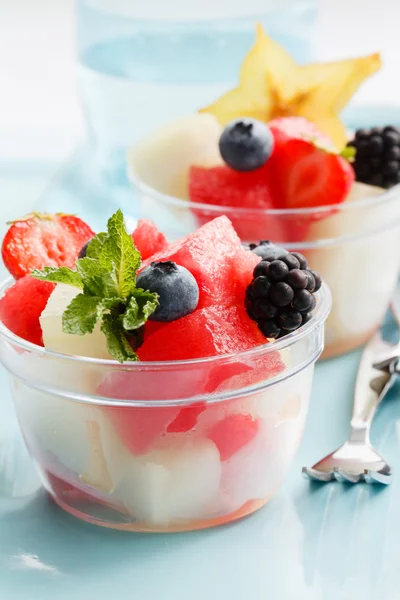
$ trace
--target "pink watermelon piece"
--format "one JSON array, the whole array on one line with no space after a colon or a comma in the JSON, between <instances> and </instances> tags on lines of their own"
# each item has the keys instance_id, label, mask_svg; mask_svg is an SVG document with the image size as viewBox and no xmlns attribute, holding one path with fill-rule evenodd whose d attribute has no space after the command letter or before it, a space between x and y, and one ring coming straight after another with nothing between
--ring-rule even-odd
<instances>
[{"instance_id":1,"label":"pink watermelon piece","mask_svg":"<svg viewBox=\"0 0 400 600\"><path fill-rule=\"evenodd\" d=\"M254 419L250 414L232 414L215 424L208 436L216 445L220 453L221 461L225 461L232 457L237 452L246 445L251 442L253 438L257 435L259 428L259 420Z\"/></svg>"},{"instance_id":2,"label":"pink watermelon piece","mask_svg":"<svg viewBox=\"0 0 400 600\"><path fill-rule=\"evenodd\" d=\"M159 231L155 224L149 220L139 220L136 228L133 232L131 236L137 248L140 252L143 260L160 251L168 245L167 240L163 233Z\"/></svg>"},{"instance_id":3,"label":"pink watermelon piece","mask_svg":"<svg viewBox=\"0 0 400 600\"><path fill-rule=\"evenodd\" d=\"M192 202L217 206L221 206L221 214L225 214L223 209L227 207L241 209L236 212L230 209L229 216L233 226L240 238L246 242L253 242L265 239L285 240L285 234L282 224L282 219L268 213L252 215L242 209L261 209L270 210L275 206L268 183L267 171L265 167L249 172L237 172L227 166L205 167L192 166L189 171L189 197ZM216 215L205 209L191 208L196 217L199 225L203 225Z\"/></svg>"},{"instance_id":4,"label":"pink watermelon piece","mask_svg":"<svg viewBox=\"0 0 400 600\"><path fill-rule=\"evenodd\" d=\"M234 260L243 250L241 243L228 218L221 216L206 224L184 238L173 243L144 261L142 268L146 267L150 262L171 260L187 268L193 275L198 282L200 294L198 308L202 308L216 304L228 305L235 302L234 287L232 283Z\"/></svg>"}]
</instances>

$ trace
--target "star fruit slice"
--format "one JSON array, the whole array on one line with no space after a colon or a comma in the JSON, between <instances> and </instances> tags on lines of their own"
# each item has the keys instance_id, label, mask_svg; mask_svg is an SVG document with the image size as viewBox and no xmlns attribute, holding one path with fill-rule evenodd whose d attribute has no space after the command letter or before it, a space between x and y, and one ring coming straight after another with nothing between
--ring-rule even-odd
<instances>
[{"instance_id":1,"label":"star fruit slice","mask_svg":"<svg viewBox=\"0 0 400 600\"><path fill-rule=\"evenodd\" d=\"M302 66L297 65L285 49L266 34L261 25L257 25L255 43L245 58L241 66L238 87L226 93L214 103L200 111L213 114L224 127L231 120L246 116L255 118L265 122L280 116L302 116L313 122L321 132L329 136L339 150L346 145L346 134L344 126L338 116L362 83L381 67L381 59L378 53L367 56L326 63L318 63Z\"/></svg>"}]
</instances>

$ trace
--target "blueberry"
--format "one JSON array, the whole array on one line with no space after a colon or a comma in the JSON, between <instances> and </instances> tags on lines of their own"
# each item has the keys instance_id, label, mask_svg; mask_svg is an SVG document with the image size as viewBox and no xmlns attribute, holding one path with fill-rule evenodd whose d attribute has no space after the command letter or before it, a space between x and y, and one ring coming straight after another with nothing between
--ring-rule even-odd
<instances>
[{"instance_id":1,"label":"blueberry","mask_svg":"<svg viewBox=\"0 0 400 600\"><path fill-rule=\"evenodd\" d=\"M175 320L191 313L196 309L199 298L199 290L197 282L191 273L184 267L170 261L164 262L153 262L140 273L137 278L137 287L159 294L159 306L149 318L150 320L167 322Z\"/></svg>"},{"instance_id":2,"label":"blueberry","mask_svg":"<svg viewBox=\"0 0 400 600\"><path fill-rule=\"evenodd\" d=\"M279 324L284 331L290 332L295 330L301 326L302 322L302 317L299 311L288 310L283 312L282 312L279 318Z\"/></svg>"},{"instance_id":3,"label":"blueberry","mask_svg":"<svg viewBox=\"0 0 400 600\"><path fill-rule=\"evenodd\" d=\"M86 257L87 248L89 244L91 241L91 239L87 241L81 249L79 253L78 258L81 259Z\"/></svg>"},{"instance_id":4,"label":"blueberry","mask_svg":"<svg viewBox=\"0 0 400 600\"><path fill-rule=\"evenodd\" d=\"M266 338L270 338L274 339L278 338L281 333L281 330L274 320L261 320L257 323L260 330Z\"/></svg>"},{"instance_id":5,"label":"blueberry","mask_svg":"<svg viewBox=\"0 0 400 600\"><path fill-rule=\"evenodd\" d=\"M279 282L272 285L269 294L269 299L275 306L282 307L289 305L293 301L294 297L294 291L287 283Z\"/></svg>"},{"instance_id":6,"label":"blueberry","mask_svg":"<svg viewBox=\"0 0 400 600\"><path fill-rule=\"evenodd\" d=\"M307 260L304 256L304 255L298 252L293 252L292 255L293 256L299 261L300 265L300 269L307 269L308 263L307 264Z\"/></svg>"},{"instance_id":7,"label":"blueberry","mask_svg":"<svg viewBox=\"0 0 400 600\"><path fill-rule=\"evenodd\" d=\"M289 272L286 281L294 290L298 290L305 289L308 283L308 278L306 272L302 270L298 269L294 269Z\"/></svg>"},{"instance_id":8,"label":"blueberry","mask_svg":"<svg viewBox=\"0 0 400 600\"><path fill-rule=\"evenodd\" d=\"M302 289L297 292L292 302L292 307L296 310L302 313L307 313L312 311L315 307L315 300L313 295L307 289Z\"/></svg>"},{"instance_id":9,"label":"blueberry","mask_svg":"<svg viewBox=\"0 0 400 600\"><path fill-rule=\"evenodd\" d=\"M289 273L289 269L287 265L281 260L276 260L270 263L268 273L268 277L271 282L283 281Z\"/></svg>"},{"instance_id":10,"label":"blueberry","mask_svg":"<svg viewBox=\"0 0 400 600\"><path fill-rule=\"evenodd\" d=\"M256 298L267 297L271 284L266 276L259 276L254 279L252 283L252 290Z\"/></svg>"},{"instance_id":11,"label":"blueberry","mask_svg":"<svg viewBox=\"0 0 400 600\"><path fill-rule=\"evenodd\" d=\"M251 244L250 247L252 252L261 257L263 261L271 262L280 258L287 254L286 250L276 245L269 241L261 241L259 245L255 245Z\"/></svg>"},{"instance_id":12,"label":"blueberry","mask_svg":"<svg viewBox=\"0 0 400 600\"><path fill-rule=\"evenodd\" d=\"M262 262L258 263L254 269L253 273L253 277L256 278L260 276L267 276L270 263L271 262L265 261L260 261Z\"/></svg>"},{"instance_id":13,"label":"blueberry","mask_svg":"<svg viewBox=\"0 0 400 600\"><path fill-rule=\"evenodd\" d=\"M219 149L222 157L228 166L237 171L251 171L259 168L265 164L271 155L274 147L274 139L270 129L266 124L254 119L248 118L240 118L229 123L224 130L219 141Z\"/></svg>"}]
</instances>

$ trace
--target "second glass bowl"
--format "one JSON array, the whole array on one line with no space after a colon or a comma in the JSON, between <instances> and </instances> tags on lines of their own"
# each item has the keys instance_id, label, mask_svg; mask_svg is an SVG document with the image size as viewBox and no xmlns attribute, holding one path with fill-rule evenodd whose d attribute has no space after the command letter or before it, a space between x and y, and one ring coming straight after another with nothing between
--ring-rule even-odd
<instances>
[{"instance_id":1,"label":"second glass bowl","mask_svg":"<svg viewBox=\"0 0 400 600\"><path fill-rule=\"evenodd\" d=\"M330 287L333 298L333 307L326 324L326 340L324 357L331 357L351 351L366 342L379 325L385 313L396 285L400 266L400 185L384 193L369 195L368 186L358 188L358 197L338 205L292 210L271 210L238 208L194 203L187 200L165 194L155 189L131 167L130 174L131 180L139 196L141 217L151 219L172 240L186 235L204 223L223 214L230 219L243 243L248 244L268 239L292 251L299 251L306 256L311 267L319 272ZM361 192L365 188L365 198Z\"/></svg>"}]
</instances>

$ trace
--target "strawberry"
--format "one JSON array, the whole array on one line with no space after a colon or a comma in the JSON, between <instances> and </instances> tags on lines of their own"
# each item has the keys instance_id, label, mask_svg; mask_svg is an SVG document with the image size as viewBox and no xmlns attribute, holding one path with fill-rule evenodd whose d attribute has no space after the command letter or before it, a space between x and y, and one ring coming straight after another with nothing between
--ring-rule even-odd
<instances>
[{"instance_id":1,"label":"strawberry","mask_svg":"<svg viewBox=\"0 0 400 600\"><path fill-rule=\"evenodd\" d=\"M317 129L313 123L302 117L280 117L270 121L268 125L274 137L274 152L279 152L279 150L288 140L298 139L312 141L316 141L327 149L334 150L335 148L331 140Z\"/></svg>"},{"instance_id":2,"label":"strawberry","mask_svg":"<svg viewBox=\"0 0 400 600\"><path fill-rule=\"evenodd\" d=\"M43 346L42 333L39 318L47 303L48 299L56 284L39 280L27 275L19 280L11 286L0 300L0 319L5 326L18 336L32 343Z\"/></svg>"},{"instance_id":3,"label":"strawberry","mask_svg":"<svg viewBox=\"0 0 400 600\"><path fill-rule=\"evenodd\" d=\"M30 273L35 269L41 269L46 266L62 266L73 267L82 247L94 234L90 227L79 218L73 215L32 213L21 219L13 221L4 238L2 246L2 255L5 266L16 279L20 278Z\"/></svg>"},{"instance_id":4,"label":"strawberry","mask_svg":"<svg viewBox=\"0 0 400 600\"><path fill-rule=\"evenodd\" d=\"M267 164L268 170L268 180L276 204L281 208L287 209L308 208L339 204L345 200L354 180L354 172L347 160L332 150L332 144L327 138L318 132L312 124L301 118L283 118L272 120L269 124L274 136L275 146L273 154Z\"/></svg>"}]
</instances>

